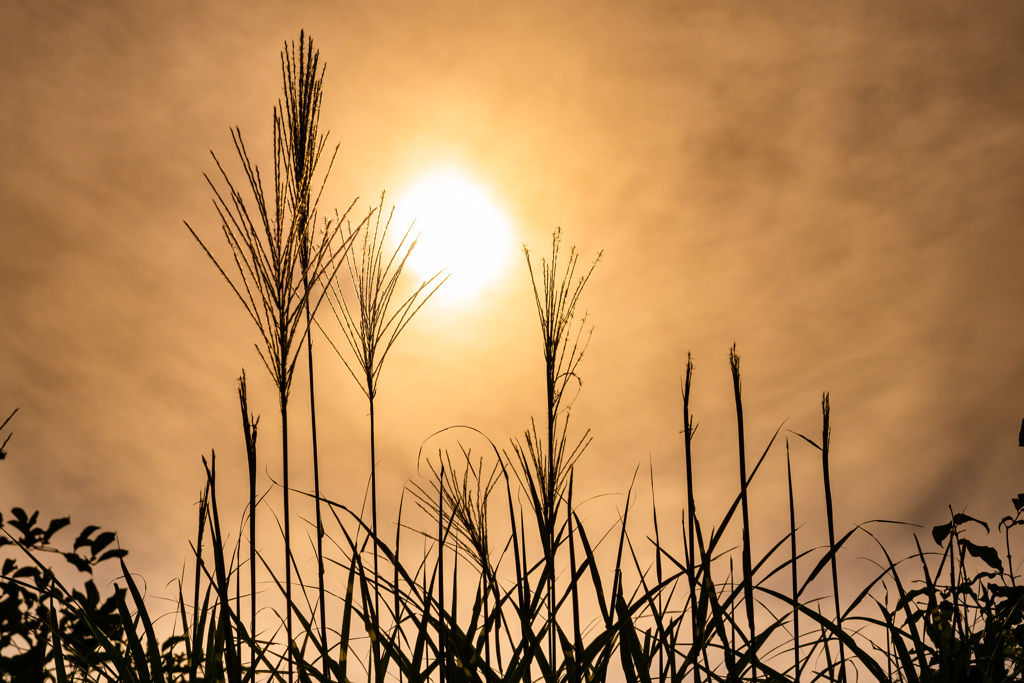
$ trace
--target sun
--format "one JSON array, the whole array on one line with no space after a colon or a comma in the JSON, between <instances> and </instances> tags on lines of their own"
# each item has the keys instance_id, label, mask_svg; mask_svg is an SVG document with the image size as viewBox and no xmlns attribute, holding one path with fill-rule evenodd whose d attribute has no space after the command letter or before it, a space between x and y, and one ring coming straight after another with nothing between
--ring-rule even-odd
<instances>
[{"instance_id":1,"label":"sun","mask_svg":"<svg viewBox=\"0 0 1024 683\"><path fill-rule=\"evenodd\" d=\"M486 189L455 169L443 168L424 174L406 190L395 206L394 224L403 228L412 224L412 236L419 236L406 264L418 277L426 279L443 270L448 279L435 295L438 300L449 305L469 303L476 299L506 272L514 250L513 235L509 220Z\"/></svg>"}]
</instances>

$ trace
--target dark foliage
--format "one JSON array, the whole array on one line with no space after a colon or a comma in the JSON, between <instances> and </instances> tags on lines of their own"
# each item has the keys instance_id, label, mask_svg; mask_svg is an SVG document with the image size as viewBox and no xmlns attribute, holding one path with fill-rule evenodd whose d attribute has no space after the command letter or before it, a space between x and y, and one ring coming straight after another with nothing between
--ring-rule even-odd
<instances>
[{"instance_id":1,"label":"dark foliage","mask_svg":"<svg viewBox=\"0 0 1024 683\"><path fill-rule=\"evenodd\" d=\"M93 526L86 526L72 542L60 532L71 524L68 517L53 519L44 526L39 523L39 512L28 513L16 506L6 518L0 517L0 681L11 683L45 680L54 659L51 636L51 618L59 624L59 640L64 644L66 657L71 667L93 667L110 658L94 630L98 628L108 642L119 640L123 627L118 611L118 588L112 596L102 597L92 575L97 565L126 555L128 551L114 547L115 535ZM85 579L81 586L66 590L53 573L57 567L47 565L42 559L49 555L57 561L52 564L69 566Z\"/></svg>"}]
</instances>

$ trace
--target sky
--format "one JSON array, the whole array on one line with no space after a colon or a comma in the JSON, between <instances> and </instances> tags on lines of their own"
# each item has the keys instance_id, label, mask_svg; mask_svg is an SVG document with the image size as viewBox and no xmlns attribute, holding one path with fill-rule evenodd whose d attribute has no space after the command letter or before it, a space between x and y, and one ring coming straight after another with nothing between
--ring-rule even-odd
<instances>
[{"instance_id":1,"label":"sky","mask_svg":"<svg viewBox=\"0 0 1024 683\"><path fill-rule=\"evenodd\" d=\"M255 350L256 330L184 225L218 245L219 224L203 174L216 172L211 150L235 170L230 129L239 126L257 164L269 163L272 110L280 95L280 50L306 29L326 66L320 128L339 149L321 200L321 215L353 203L364 213L385 190L388 204L433 169L454 168L486 190L535 259L547 253L556 227L587 268L602 253L581 301L590 337L571 417L577 436L589 427L593 442L576 469L586 518L597 527L614 522L638 466L638 495L648 495L651 469L660 513L676 521L683 506L681 375L692 352L697 502L712 517L737 493L736 428L728 354L734 343L741 358L747 450L758 454L782 428L752 493L759 524L778 529L785 512L785 438L790 438L799 516L813 539L824 514L819 455L792 433L820 440L822 392L831 396L833 495L840 529L876 518L935 525L961 510L995 523L1024 488L1024 452L1016 445L1024 401L1024 9L1021 3L617 2L478 2L92 3L0 0L0 150L0 414L18 409L0 478L0 511L18 506L114 530L151 591L161 593L187 562L204 475L201 458L216 450L226 513L244 505L246 469L235 389L243 368L250 379L250 409L261 416L262 488L279 479L277 399ZM543 413L543 364L527 263L515 250L508 271L476 300L455 306L429 301L396 343L382 374L377 407L383 516L393 516L403 484L419 480L417 457L471 436L431 435L451 425L472 425L503 448ZM366 401L319 332L313 336L325 495L358 508L369 476ZM293 389L294 452L304 452L305 377ZM309 486L309 469L299 460L291 476L298 487Z\"/></svg>"}]
</instances>

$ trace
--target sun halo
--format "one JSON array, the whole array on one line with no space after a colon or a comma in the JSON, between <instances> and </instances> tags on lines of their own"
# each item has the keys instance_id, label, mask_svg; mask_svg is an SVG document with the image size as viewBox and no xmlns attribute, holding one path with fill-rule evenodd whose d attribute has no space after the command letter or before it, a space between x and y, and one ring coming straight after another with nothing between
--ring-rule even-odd
<instances>
[{"instance_id":1,"label":"sun halo","mask_svg":"<svg viewBox=\"0 0 1024 683\"><path fill-rule=\"evenodd\" d=\"M487 288L496 283L507 270L513 251L513 234L509 220L485 188L455 169L445 168L425 173L407 189L395 206L395 224L404 228L411 225L416 243L406 264L416 276L427 279L442 271L449 278L434 296L448 306L469 303L477 299Z\"/></svg>"}]
</instances>

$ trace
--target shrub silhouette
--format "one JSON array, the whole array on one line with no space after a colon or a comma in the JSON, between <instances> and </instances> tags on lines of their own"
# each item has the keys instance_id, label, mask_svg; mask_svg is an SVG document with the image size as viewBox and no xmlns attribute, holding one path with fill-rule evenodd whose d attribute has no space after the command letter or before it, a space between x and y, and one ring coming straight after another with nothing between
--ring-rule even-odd
<instances>
[{"instance_id":1,"label":"shrub silhouette","mask_svg":"<svg viewBox=\"0 0 1024 683\"><path fill-rule=\"evenodd\" d=\"M0 681L15 683L39 681L46 670L52 668L57 650L53 646L54 637L67 646L68 665L78 668L87 668L110 660L110 654L104 652L104 639L123 647L122 635L124 627L117 607L124 599L119 587L114 594L102 597L92 576L96 566L124 557L128 551L116 547L116 534L91 526L84 527L71 543L63 532L72 524L69 517L54 518L43 526L36 511L30 514L20 507L13 507L6 518L0 513ZM46 556L60 558L65 567L86 578L83 584L68 590L68 580L60 582L50 566L41 561ZM1 431L13 416L13 412L0 427ZM63 615L58 623L55 618L58 614ZM99 629L104 636L98 636L95 629ZM58 624L54 635L52 624ZM4 441L6 447L10 433Z\"/></svg>"}]
</instances>

